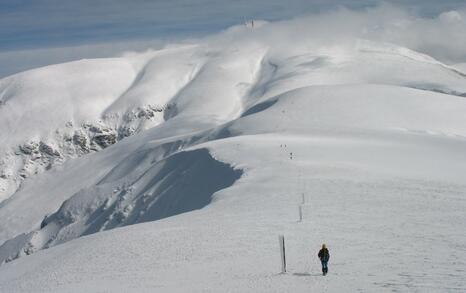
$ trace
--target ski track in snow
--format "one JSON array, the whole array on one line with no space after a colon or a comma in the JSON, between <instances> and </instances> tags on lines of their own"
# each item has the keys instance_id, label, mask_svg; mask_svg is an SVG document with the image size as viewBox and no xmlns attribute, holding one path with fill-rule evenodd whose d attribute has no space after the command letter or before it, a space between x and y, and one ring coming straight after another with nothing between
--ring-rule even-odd
<instances>
[{"instance_id":1,"label":"ski track in snow","mask_svg":"<svg viewBox=\"0 0 466 293\"><path fill-rule=\"evenodd\" d=\"M125 124L125 113L149 104L174 106L139 124L135 133L98 152L68 158L60 165L24 180L20 189L0 205L0 241L6 241L0 248L0 261L10 261L0 266L0 292L441 292L466 291L466 237L463 232L466 221L466 185L464 181L466 153L466 100L456 93L466 93L466 80L463 75L427 56L396 46L360 41L350 50L313 49L307 39L278 51L268 38L259 38L257 33L268 28L265 24L254 31L244 28L235 28L196 45L128 55L120 58L81 61L29 71L0 80L0 139L4 149L13 148L33 138L56 143L53 133L71 119L74 125L102 119L116 127ZM316 253L324 241L330 247L329 275L322 277ZM288 273L279 275L278 234L285 234ZM56 107L47 118L37 113ZM303 221L298 223L298 208L302 204ZM57 75L66 76L60 83L55 80Z\"/></svg>"}]
</instances>

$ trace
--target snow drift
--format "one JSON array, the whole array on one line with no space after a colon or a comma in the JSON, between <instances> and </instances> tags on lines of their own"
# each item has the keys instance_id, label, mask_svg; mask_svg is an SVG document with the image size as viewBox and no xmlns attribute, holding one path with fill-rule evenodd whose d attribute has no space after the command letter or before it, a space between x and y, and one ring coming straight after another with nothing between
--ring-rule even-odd
<instances>
[{"instance_id":1,"label":"snow drift","mask_svg":"<svg viewBox=\"0 0 466 293\"><path fill-rule=\"evenodd\" d=\"M53 246L81 236L122 226L149 221L153 221L202 208L212 200L212 195L217 191L230 186L241 176L241 171L232 169L227 165L212 159L206 149L199 149L177 153L152 165L147 170L138 170L130 175L135 178L132 182L127 176L122 180L112 180L112 173L131 173L132 165L122 164L118 166L105 178L94 187L81 190L63 203L59 210L42 221L40 230L18 236L6 242L0 250L0 263L7 262L24 254L30 254L39 249ZM151 157L144 154L138 154L139 164ZM134 161L135 157L131 157L127 160Z\"/></svg>"}]
</instances>

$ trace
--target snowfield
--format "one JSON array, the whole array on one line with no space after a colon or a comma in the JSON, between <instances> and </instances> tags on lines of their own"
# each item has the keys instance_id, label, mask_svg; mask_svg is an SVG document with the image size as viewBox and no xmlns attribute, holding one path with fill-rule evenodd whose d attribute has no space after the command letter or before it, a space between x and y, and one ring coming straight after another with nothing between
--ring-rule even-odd
<instances>
[{"instance_id":1,"label":"snowfield","mask_svg":"<svg viewBox=\"0 0 466 293\"><path fill-rule=\"evenodd\" d=\"M292 34L286 23L258 23L255 28L237 27L188 45L174 45L162 50L127 54L118 58L83 60L26 71L0 80L0 243L0 292L461 292L466 291L466 181L466 75L464 65L448 66L424 54L391 44L357 39L336 45L320 44L310 39L279 43L281 34ZM330 248L329 274L323 278L316 254L323 242ZM278 235L286 236L287 274L281 274Z\"/></svg>"}]
</instances>

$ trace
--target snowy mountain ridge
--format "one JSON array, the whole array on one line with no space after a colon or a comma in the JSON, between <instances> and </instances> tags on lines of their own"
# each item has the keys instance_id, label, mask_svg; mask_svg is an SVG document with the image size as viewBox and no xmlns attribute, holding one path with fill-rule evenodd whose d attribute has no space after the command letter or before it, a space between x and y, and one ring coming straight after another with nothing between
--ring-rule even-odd
<instances>
[{"instance_id":1,"label":"snowy mountain ridge","mask_svg":"<svg viewBox=\"0 0 466 293\"><path fill-rule=\"evenodd\" d=\"M426 55L396 45L364 40L333 45L308 39L278 44L272 33L283 24L260 23L255 27L236 27L192 45L174 46L158 51L128 54L118 58L83 60L31 70L0 80L0 198L0 244L0 291L24 292L39 284L39 292L109 289L143 292L158 287L171 292L190 292L208 288L215 293L225 283L239 292L281 292L287 287L297 292L329 286L332 293L345 289L370 291L427 287L439 293L446 288L466 288L461 273L465 265L458 262L448 268L436 257L438 250L451 249L453 258L462 259L464 237L455 233L465 220L464 150L466 134L466 77L459 67L448 66ZM334 248L336 273L341 279L333 285L298 277L301 270L308 270L303 252L328 240ZM296 273L279 277L274 270L277 235L285 232L290 246L290 269ZM122 277L120 282L102 272L117 270L120 262L127 264L131 273L114 272ZM384 274L376 272L380 265L394 258L396 263ZM354 259L364 250L372 255L359 266ZM304 221L296 222L298 205L304 210ZM191 276L180 282L173 281L179 272ZM95 259L79 267L79 257ZM416 254L405 241L421 247ZM145 281L138 284L130 280L136 275ZM418 267L425 268L421 276L412 273ZM55 263L59 255L67 261ZM355 282L356 274L366 276ZM93 272L103 281L93 280ZM390 253L378 256L380 249ZM62 276L57 282L54 271ZM437 269L427 268L434 262Z\"/></svg>"},{"instance_id":2,"label":"snowy mountain ridge","mask_svg":"<svg viewBox=\"0 0 466 293\"><path fill-rule=\"evenodd\" d=\"M157 83L158 73L151 73L150 66L157 67L157 60L148 61L139 77L136 71L141 61L128 58L101 60L83 60L60 65L54 65L18 74L1 80L2 122L2 157L0 171L3 181L0 185L0 199L5 199L15 192L24 178L41 172L52 167L56 163L107 147L119 140L140 131L154 126L163 121L163 111L171 106L165 102L163 97L144 94L152 85L169 93L176 84L165 83L163 88ZM139 55L138 59L146 59L158 53L149 52ZM152 103L142 99L134 100L133 95L153 98ZM151 78L151 86L147 85L146 78ZM58 76L68 77L64 80ZM33 97L37 102L31 103ZM22 108L21 112L15 109Z\"/></svg>"}]
</instances>

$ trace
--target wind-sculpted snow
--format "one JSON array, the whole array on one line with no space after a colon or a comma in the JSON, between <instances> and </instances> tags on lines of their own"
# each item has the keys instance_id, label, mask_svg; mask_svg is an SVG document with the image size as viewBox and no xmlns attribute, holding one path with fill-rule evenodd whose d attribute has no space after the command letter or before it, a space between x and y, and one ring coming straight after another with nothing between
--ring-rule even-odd
<instances>
[{"instance_id":1,"label":"wind-sculpted snow","mask_svg":"<svg viewBox=\"0 0 466 293\"><path fill-rule=\"evenodd\" d=\"M152 164L148 168L116 181L106 178L94 187L83 189L64 202L57 212L47 217L42 221L40 230L21 235L7 242L0 247L0 263L8 262L20 256L30 254L40 249L51 247L78 237L122 226L157 220L202 208L211 202L213 194L217 191L230 186L241 176L242 171L233 169L229 166L212 158L206 149L199 149L176 153L165 159ZM122 164L116 167L119 172L130 173L135 165ZM138 165L144 163L140 160L150 159L150 155L146 154L143 159L136 161ZM133 156L126 160L134 160Z\"/></svg>"},{"instance_id":2,"label":"wind-sculpted snow","mask_svg":"<svg viewBox=\"0 0 466 293\"><path fill-rule=\"evenodd\" d=\"M7 134L0 132L4 152L0 183L9 197L0 204L0 260L9 262L0 266L0 291L24 293L40 283L39 291L80 291L151 292L234 291L243 292L330 292L427 291L442 292L466 289L464 262L451 260L465 259L463 227L466 220L466 188L464 184L466 153L466 78L460 66L448 66L428 56L395 45L358 40L342 40L341 44L320 43L314 39L280 38L292 33L286 25L261 23L254 27L237 27L194 44L141 53L133 53L114 59L80 61L21 73L0 81L0 121ZM329 274L325 280L317 279L318 267L309 256L325 241L333 254ZM284 233L287 241L290 274L277 275L278 261L277 235ZM298 207L303 211L303 221L297 223ZM88 260L82 272L79 268L82 259ZM43 116L43 109L57 109ZM18 176L20 184L10 184ZM448 260L440 256L447 250Z\"/></svg>"},{"instance_id":3,"label":"wind-sculpted snow","mask_svg":"<svg viewBox=\"0 0 466 293\"><path fill-rule=\"evenodd\" d=\"M219 53L218 49L206 52L196 46L184 47L131 55L117 59L103 60L87 60L33 70L6 78L0 81L0 99L2 103L0 110L0 141L3 145L0 149L0 201L7 198L19 189L24 179L52 168L53 166L91 151L99 151L126 137L155 126L177 115L188 116L207 115L218 123L228 121L231 117L240 115L242 107L241 100L255 74L265 49L251 47L254 53L233 50ZM56 152L56 156L44 156L38 151L32 157L22 151L24 145L45 144ZM62 80L58 77L63 73L67 78ZM80 72L85 74L83 79L78 77ZM41 79L51 80L44 84ZM212 82L212 76L216 77L216 82ZM34 97L33 103L29 97Z\"/></svg>"},{"instance_id":4,"label":"wind-sculpted snow","mask_svg":"<svg viewBox=\"0 0 466 293\"><path fill-rule=\"evenodd\" d=\"M455 64L453 67L457 70L463 74L465 74L466 76L466 63L462 63L458 64Z\"/></svg>"}]
</instances>

